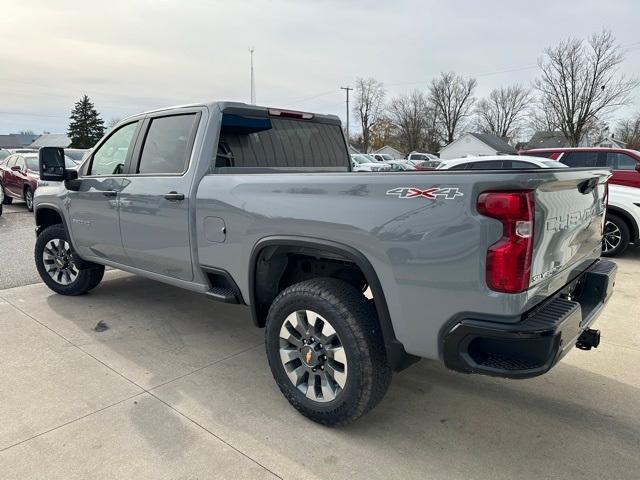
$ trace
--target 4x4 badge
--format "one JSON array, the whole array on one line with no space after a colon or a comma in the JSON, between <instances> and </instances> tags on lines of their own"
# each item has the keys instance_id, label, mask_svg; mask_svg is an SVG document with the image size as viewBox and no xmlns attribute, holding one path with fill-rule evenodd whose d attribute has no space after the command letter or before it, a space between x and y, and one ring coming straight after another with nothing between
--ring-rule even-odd
<instances>
[{"instance_id":1,"label":"4x4 badge","mask_svg":"<svg viewBox=\"0 0 640 480\"><path fill-rule=\"evenodd\" d=\"M440 198L449 200L464 195L457 187L439 188L434 187L426 189L422 189L414 187L399 187L387 191L386 195L396 196L401 199L420 198L436 199Z\"/></svg>"}]
</instances>

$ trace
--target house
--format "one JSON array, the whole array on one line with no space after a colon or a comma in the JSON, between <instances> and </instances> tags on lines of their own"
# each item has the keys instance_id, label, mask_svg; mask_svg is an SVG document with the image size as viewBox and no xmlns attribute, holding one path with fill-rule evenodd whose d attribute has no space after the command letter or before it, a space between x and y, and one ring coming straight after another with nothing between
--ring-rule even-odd
<instances>
[{"instance_id":1,"label":"house","mask_svg":"<svg viewBox=\"0 0 640 480\"><path fill-rule=\"evenodd\" d=\"M65 134L43 134L38 137L34 142L29 145L30 148L51 147L55 147L68 148L72 142L70 138Z\"/></svg>"},{"instance_id":2,"label":"house","mask_svg":"<svg viewBox=\"0 0 640 480\"><path fill-rule=\"evenodd\" d=\"M558 148L569 147L570 145L567 139L561 131L537 131L530 139L526 146L527 149L548 148Z\"/></svg>"},{"instance_id":3,"label":"house","mask_svg":"<svg viewBox=\"0 0 640 480\"><path fill-rule=\"evenodd\" d=\"M375 151L371 152L373 154L386 154L390 155L393 159L401 159L406 157L401 153L401 152L394 148L388 145L386 145L381 148Z\"/></svg>"},{"instance_id":4,"label":"house","mask_svg":"<svg viewBox=\"0 0 640 480\"><path fill-rule=\"evenodd\" d=\"M440 150L440 158L445 159L461 158L471 156L480 156L506 154L517 154L516 149L500 138L492 134L480 133L467 133Z\"/></svg>"},{"instance_id":5,"label":"house","mask_svg":"<svg viewBox=\"0 0 640 480\"><path fill-rule=\"evenodd\" d=\"M611 133L606 137L600 140L601 141L594 142L593 147L615 148L626 148L627 143L613 137L616 134Z\"/></svg>"},{"instance_id":6,"label":"house","mask_svg":"<svg viewBox=\"0 0 640 480\"><path fill-rule=\"evenodd\" d=\"M39 135L33 134L9 134L7 135L0 135L0 148L13 149L24 148L31 144Z\"/></svg>"}]
</instances>

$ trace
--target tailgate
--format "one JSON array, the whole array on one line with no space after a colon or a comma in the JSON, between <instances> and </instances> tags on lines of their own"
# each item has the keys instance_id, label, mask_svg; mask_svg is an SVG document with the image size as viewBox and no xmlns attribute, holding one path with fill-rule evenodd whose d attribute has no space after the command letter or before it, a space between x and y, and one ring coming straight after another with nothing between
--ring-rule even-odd
<instances>
[{"instance_id":1,"label":"tailgate","mask_svg":"<svg viewBox=\"0 0 640 480\"><path fill-rule=\"evenodd\" d=\"M585 270L600 256L603 224L606 207L606 182L610 175L608 170L573 169L557 173L553 178L547 178L535 187L535 215L534 238L530 290L531 294L549 294L561 288Z\"/></svg>"}]
</instances>

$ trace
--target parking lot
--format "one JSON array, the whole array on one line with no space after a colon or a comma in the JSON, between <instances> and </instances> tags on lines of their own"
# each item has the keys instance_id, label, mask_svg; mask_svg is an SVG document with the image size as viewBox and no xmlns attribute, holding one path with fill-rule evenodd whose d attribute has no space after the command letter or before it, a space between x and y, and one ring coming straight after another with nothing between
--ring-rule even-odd
<instances>
[{"instance_id":1,"label":"parking lot","mask_svg":"<svg viewBox=\"0 0 640 480\"><path fill-rule=\"evenodd\" d=\"M18 203L3 214L2 276L5 288L13 275L22 275L19 287L0 289L0 386L0 471L3 478L444 478L563 478L638 478L640 441L640 342L637 285L640 278L640 249L631 249L617 261L620 267L615 295L596 325L604 332L601 347L591 352L574 350L549 374L532 380L512 381L451 373L436 363L424 361L396 375L386 399L370 414L348 428L324 428L299 416L279 393L267 367L261 330L253 328L247 311L241 307L216 303L194 294L117 271L108 271L101 286L82 297L60 297L32 277L33 220Z\"/></svg>"}]
</instances>

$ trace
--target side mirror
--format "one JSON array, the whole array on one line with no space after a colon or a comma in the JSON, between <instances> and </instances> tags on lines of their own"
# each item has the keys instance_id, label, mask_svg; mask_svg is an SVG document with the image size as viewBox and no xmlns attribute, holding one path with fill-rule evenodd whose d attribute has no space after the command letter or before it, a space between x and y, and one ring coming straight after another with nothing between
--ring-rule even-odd
<instances>
[{"instance_id":1,"label":"side mirror","mask_svg":"<svg viewBox=\"0 0 640 480\"><path fill-rule=\"evenodd\" d=\"M21 171L21 167L16 165L15 165L11 167L11 171L21 172L19 171Z\"/></svg>"},{"instance_id":2,"label":"side mirror","mask_svg":"<svg viewBox=\"0 0 640 480\"><path fill-rule=\"evenodd\" d=\"M55 181L60 182L65 179L65 157L63 148L55 147L40 147L38 155L39 161L40 179L44 181Z\"/></svg>"}]
</instances>

